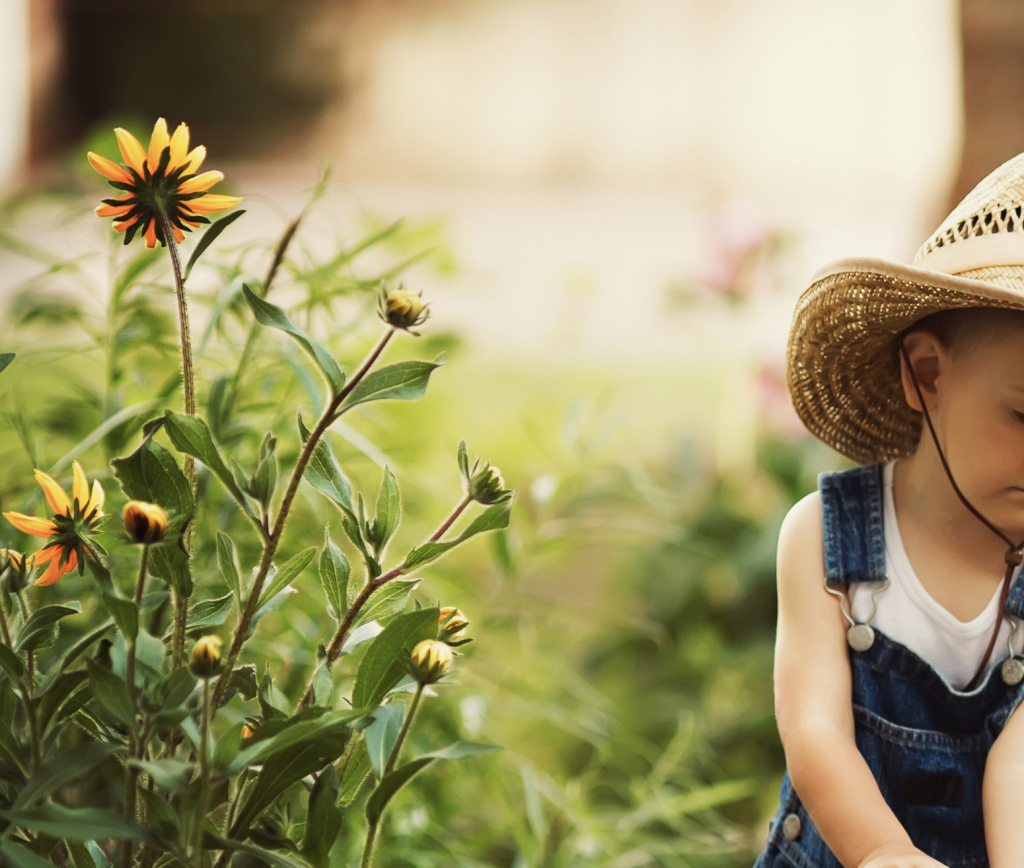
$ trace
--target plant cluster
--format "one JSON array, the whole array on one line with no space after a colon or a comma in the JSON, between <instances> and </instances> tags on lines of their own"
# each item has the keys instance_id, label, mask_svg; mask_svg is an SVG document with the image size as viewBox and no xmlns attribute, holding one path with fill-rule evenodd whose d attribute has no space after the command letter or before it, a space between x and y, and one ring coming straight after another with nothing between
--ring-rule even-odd
<instances>
[{"instance_id":1,"label":"plant cluster","mask_svg":"<svg viewBox=\"0 0 1024 868\"><path fill-rule=\"evenodd\" d=\"M364 359L349 370L295 316L330 304L331 275L386 232L304 275L308 296L289 310L270 300L275 278L288 256L304 215L293 220L275 246L264 280L228 273L197 355L233 314L243 330L231 372L210 382L205 412L199 412L186 280L211 244L244 212L235 211L208 226L183 267L176 248L186 232L240 200L205 192L223 177L217 172L195 173L206 149L190 148L184 124L171 137L160 119L146 150L129 132L117 130L123 166L91 153L90 161L122 194L97 208L130 243L135 234L168 250L175 290L181 372L129 407L115 406L141 357L122 351L127 327L157 328L144 300L96 341L108 359L108 391L101 422L47 472L35 470L46 508L28 496L24 512L3 512L10 527L24 534L0 553L0 862L23 868L54 864L79 868L255 865L327 867L346 812L366 793L361 865L369 867L388 803L416 774L438 761L462 759L497 749L464 740L403 762L401 754L420 703L450 674L470 624L459 608L409 603L418 571L480 533L507 528L513 497L496 467L469 459L464 442L457 451L463 493L434 531L397 556L390 551L403 515L397 477L386 467L372 508L346 475L325 435L348 414L374 402L419 400L444 358L382 362L392 340L424 324L429 312L419 295L381 280L356 282L363 295L375 294L383 331ZM316 655L304 689L289 702L272 667L259 669L249 652L261 621L286 604L300 575L316 565L330 628L306 638ZM258 380L246 376L264 353L301 375L317 419L308 427L298 408L292 435L255 431L244 410L267 401ZM303 482L330 504L363 574L361 579L329 528L292 518ZM110 294L112 308L137 290L134 279L153 262L150 253L128 265ZM281 331L309 360L305 364L260 342L262 329ZM81 602L60 599L62 577L89 574L88 597ZM110 472L89 460L101 447L111 454ZM0 354L0 375L9 377L21 362ZM167 407L180 387L184 393L184 413ZM36 551L23 551L32 535L46 542ZM311 367L323 383L318 394L308 375ZM60 482L70 464L71 496Z\"/></svg>"}]
</instances>

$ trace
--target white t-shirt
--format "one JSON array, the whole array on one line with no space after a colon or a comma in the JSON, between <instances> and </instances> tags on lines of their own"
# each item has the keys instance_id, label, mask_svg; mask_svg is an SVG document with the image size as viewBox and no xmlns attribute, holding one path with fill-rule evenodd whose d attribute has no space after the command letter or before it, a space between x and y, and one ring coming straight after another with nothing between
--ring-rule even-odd
<instances>
[{"instance_id":1,"label":"white t-shirt","mask_svg":"<svg viewBox=\"0 0 1024 868\"><path fill-rule=\"evenodd\" d=\"M932 597L921 583L908 559L898 527L892 493L893 461L884 466L884 486L883 509L886 571L891 584L874 598L878 607L870 624L894 641L906 646L934 668L952 688L960 691L972 678L984 655L997 617L1001 587L997 587L985 609L971 621L960 621ZM859 624L867 621L872 609L872 594L883 585L878 582L850 583L848 591L852 615ZM1010 624L1003 618L989 668L1006 658ZM1019 654L1024 644L1024 624L1019 624L1013 638L1014 651Z\"/></svg>"}]
</instances>

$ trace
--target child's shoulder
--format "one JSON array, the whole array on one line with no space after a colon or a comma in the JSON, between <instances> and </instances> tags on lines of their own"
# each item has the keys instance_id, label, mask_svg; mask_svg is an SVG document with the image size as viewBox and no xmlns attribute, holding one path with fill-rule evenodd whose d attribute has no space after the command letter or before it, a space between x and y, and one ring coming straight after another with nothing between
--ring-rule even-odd
<instances>
[{"instance_id":1,"label":"child's shoulder","mask_svg":"<svg viewBox=\"0 0 1024 868\"><path fill-rule=\"evenodd\" d=\"M822 543L821 508L821 493L816 490L805 496L789 510L780 528L777 555L777 571L780 588L794 584L804 589L810 584L819 584L824 574Z\"/></svg>"}]
</instances>

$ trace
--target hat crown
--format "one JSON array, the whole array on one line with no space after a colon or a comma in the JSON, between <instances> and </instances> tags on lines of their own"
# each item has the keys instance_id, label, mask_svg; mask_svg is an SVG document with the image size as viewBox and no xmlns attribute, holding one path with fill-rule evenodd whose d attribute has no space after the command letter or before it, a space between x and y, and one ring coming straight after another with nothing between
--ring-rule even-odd
<instances>
[{"instance_id":1,"label":"hat crown","mask_svg":"<svg viewBox=\"0 0 1024 868\"><path fill-rule=\"evenodd\" d=\"M1012 237L1000 239L1000 244L985 243L971 247L986 247L985 253L968 254L971 261L969 267L1024 264L1024 259L1018 263L1015 248L1019 246L1024 256L1024 152L1005 162L978 183L952 211L928 240L920 247L914 259L914 265L950 273L959 272L942 266L954 262L946 249L979 238L1002 234L1013 233ZM967 251L961 247L957 250L959 260ZM936 267L928 260L936 260L943 264ZM936 256L938 250L944 250L944 255Z\"/></svg>"}]
</instances>

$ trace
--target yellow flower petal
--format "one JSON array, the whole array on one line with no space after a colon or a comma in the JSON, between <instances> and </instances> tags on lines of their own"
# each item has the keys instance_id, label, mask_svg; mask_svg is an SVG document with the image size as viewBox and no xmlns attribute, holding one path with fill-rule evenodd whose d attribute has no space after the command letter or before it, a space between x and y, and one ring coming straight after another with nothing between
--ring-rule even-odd
<instances>
[{"instance_id":1,"label":"yellow flower petal","mask_svg":"<svg viewBox=\"0 0 1024 868\"><path fill-rule=\"evenodd\" d=\"M102 204L93 210L100 217L119 217L123 216L129 212L133 206L129 205L121 206L114 206Z\"/></svg>"},{"instance_id":2,"label":"yellow flower petal","mask_svg":"<svg viewBox=\"0 0 1024 868\"><path fill-rule=\"evenodd\" d=\"M48 538L56 534L56 527L50 519L40 518L13 512L5 512L2 516L16 528L21 531L37 537Z\"/></svg>"},{"instance_id":3,"label":"yellow flower petal","mask_svg":"<svg viewBox=\"0 0 1024 868\"><path fill-rule=\"evenodd\" d=\"M43 490L46 499L54 513L60 515L71 514L71 504L65 492L59 484L43 471L36 469L34 475L37 482Z\"/></svg>"},{"instance_id":4,"label":"yellow flower petal","mask_svg":"<svg viewBox=\"0 0 1024 868\"><path fill-rule=\"evenodd\" d=\"M116 128L114 132L123 158L126 164L137 172L140 176L144 176L144 166L146 159L146 154L141 144L130 132L122 128Z\"/></svg>"},{"instance_id":5,"label":"yellow flower petal","mask_svg":"<svg viewBox=\"0 0 1024 868\"><path fill-rule=\"evenodd\" d=\"M95 509L95 517L99 517L103 516L102 508L105 502L105 492L98 480L94 480L92 488L92 494L89 503L90 509Z\"/></svg>"},{"instance_id":6,"label":"yellow flower petal","mask_svg":"<svg viewBox=\"0 0 1024 868\"><path fill-rule=\"evenodd\" d=\"M207 153L205 146L198 146L190 152L187 156L188 165L185 174L191 174L196 172L205 159Z\"/></svg>"},{"instance_id":7,"label":"yellow flower petal","mask_svg":"<svg viewBox=\"0 0 1024 868\"><path fill-rule=\"evenodd\" d=\"M180 244L184 241L185 235L183 231L176 226L172 226L172 232L174 236L176 242Z\"/></svg>"},{"instance_id":8,"label":"yellow flower petal","mask_svg":"<svg viewBox=\"0 0 1024 868\"><path fill-rule=\"evenodd\" d=\"M148 155L148 166L151 173L155 173L159 164L161 155L164 149L169 146L169 139L166 122L164 118L159 118L156 122L150 139Z\"/></svg>"},{"instance_id":9,"label":"yellow flower petal","mask_svg":"<svg viewBox=\"0 0 1024 868\"><path fill-rule=\"evenodd\" d=\"M236 197L216 194L207 194L198 199L189 201L187 204L190 209L198 214L206 214L218 212L233 207L242 201L240 197Z\"/></svg>"},{"instance_id":10,"label":"yellow flower petal","mask_svg":"<svg viewBox=\"0 0 1024 868\"><path fill-rule=\"evenodd\" d=\"M89 504L89 486L85 474L80 465L77 461L73 461L72 467L73 471L73 498L77 502L79 510L84 514Z\"/></svg>"},{"instance_id":11,"label":"yellow flower petal","mask_svg":"<svg viewBox=\"0 0 1024 868\"><path fill-rule=\"evenodd\" d=\"M176 129L170 139L170 159L167 172L169 173L184 163L187 155L189 142L189 128L185 123L181 123Z\"/></svg>"},{"instance_id":12,"label":"yellow flower petal","mask_svg":"<svg viewBox=\"0 0 1024 868\"><path fill-rule=\"evenodd\" d=\"M50 545L28 556L30 565L37 567L49 563L63 551L61 545Z\"/></svg>"},{"instance_id":13,"label":"yellow flower petal","mask_svg":"<svg viewBox=\"0 0 1024 868\"><path fill-rule=\"evenodd\" d=\"M147 248L154 248L157 244L155 221L151 219L143 235L145 239Z\"/></svg>"},{"instance_id":14,"label":"yellow flower petal","mask_svg":"<svg viewBox=\"0 0 1024 868\"><path fill-rule=\"evenodd\" d=\"M77 568L77 555L73 550L68 553L67 561L61 566L59 557L54 557L50 562L45 572L33 582L37 586L46 586L54 583L63 575L71 572ZM59 551L59 547L55 546L53 547Z\"/></svg>"},{"instance_id":15,"label":"yellow flower petal","mask_svg":"<svg viewBox=\"0 0 1024 868\"><path fill-rule=\"evenodd\" d=\"M91 165L99 172L111 180L124 183L132 183L132 178L130 173L120 166L105 158L92 152L88 152L87 157Z\"/></svg>"},{"instance_id":16,"label":"yellow flower petal","mask_svg":"<svg viewBox=\"0 0 1024 868\"><path fill-rule=\"evenodd\" d=\"M117 232L122 233L126 231L132 223L134 221L128 221L126 222L118 223L114 222L113 227Z\"/></svg>"},{"instance_id":17,"label":"yellow flower petal","mask_svg":"<svg viewBox=\"0 0 1024 868\"><path fill-rule=\"evenodd\" d=\"M184 194L207 190L215 184L221 181L224 177L222 173L218 171L208 171L180 184L178 189L179 193Z\"/></svg>"}]
</instances>

